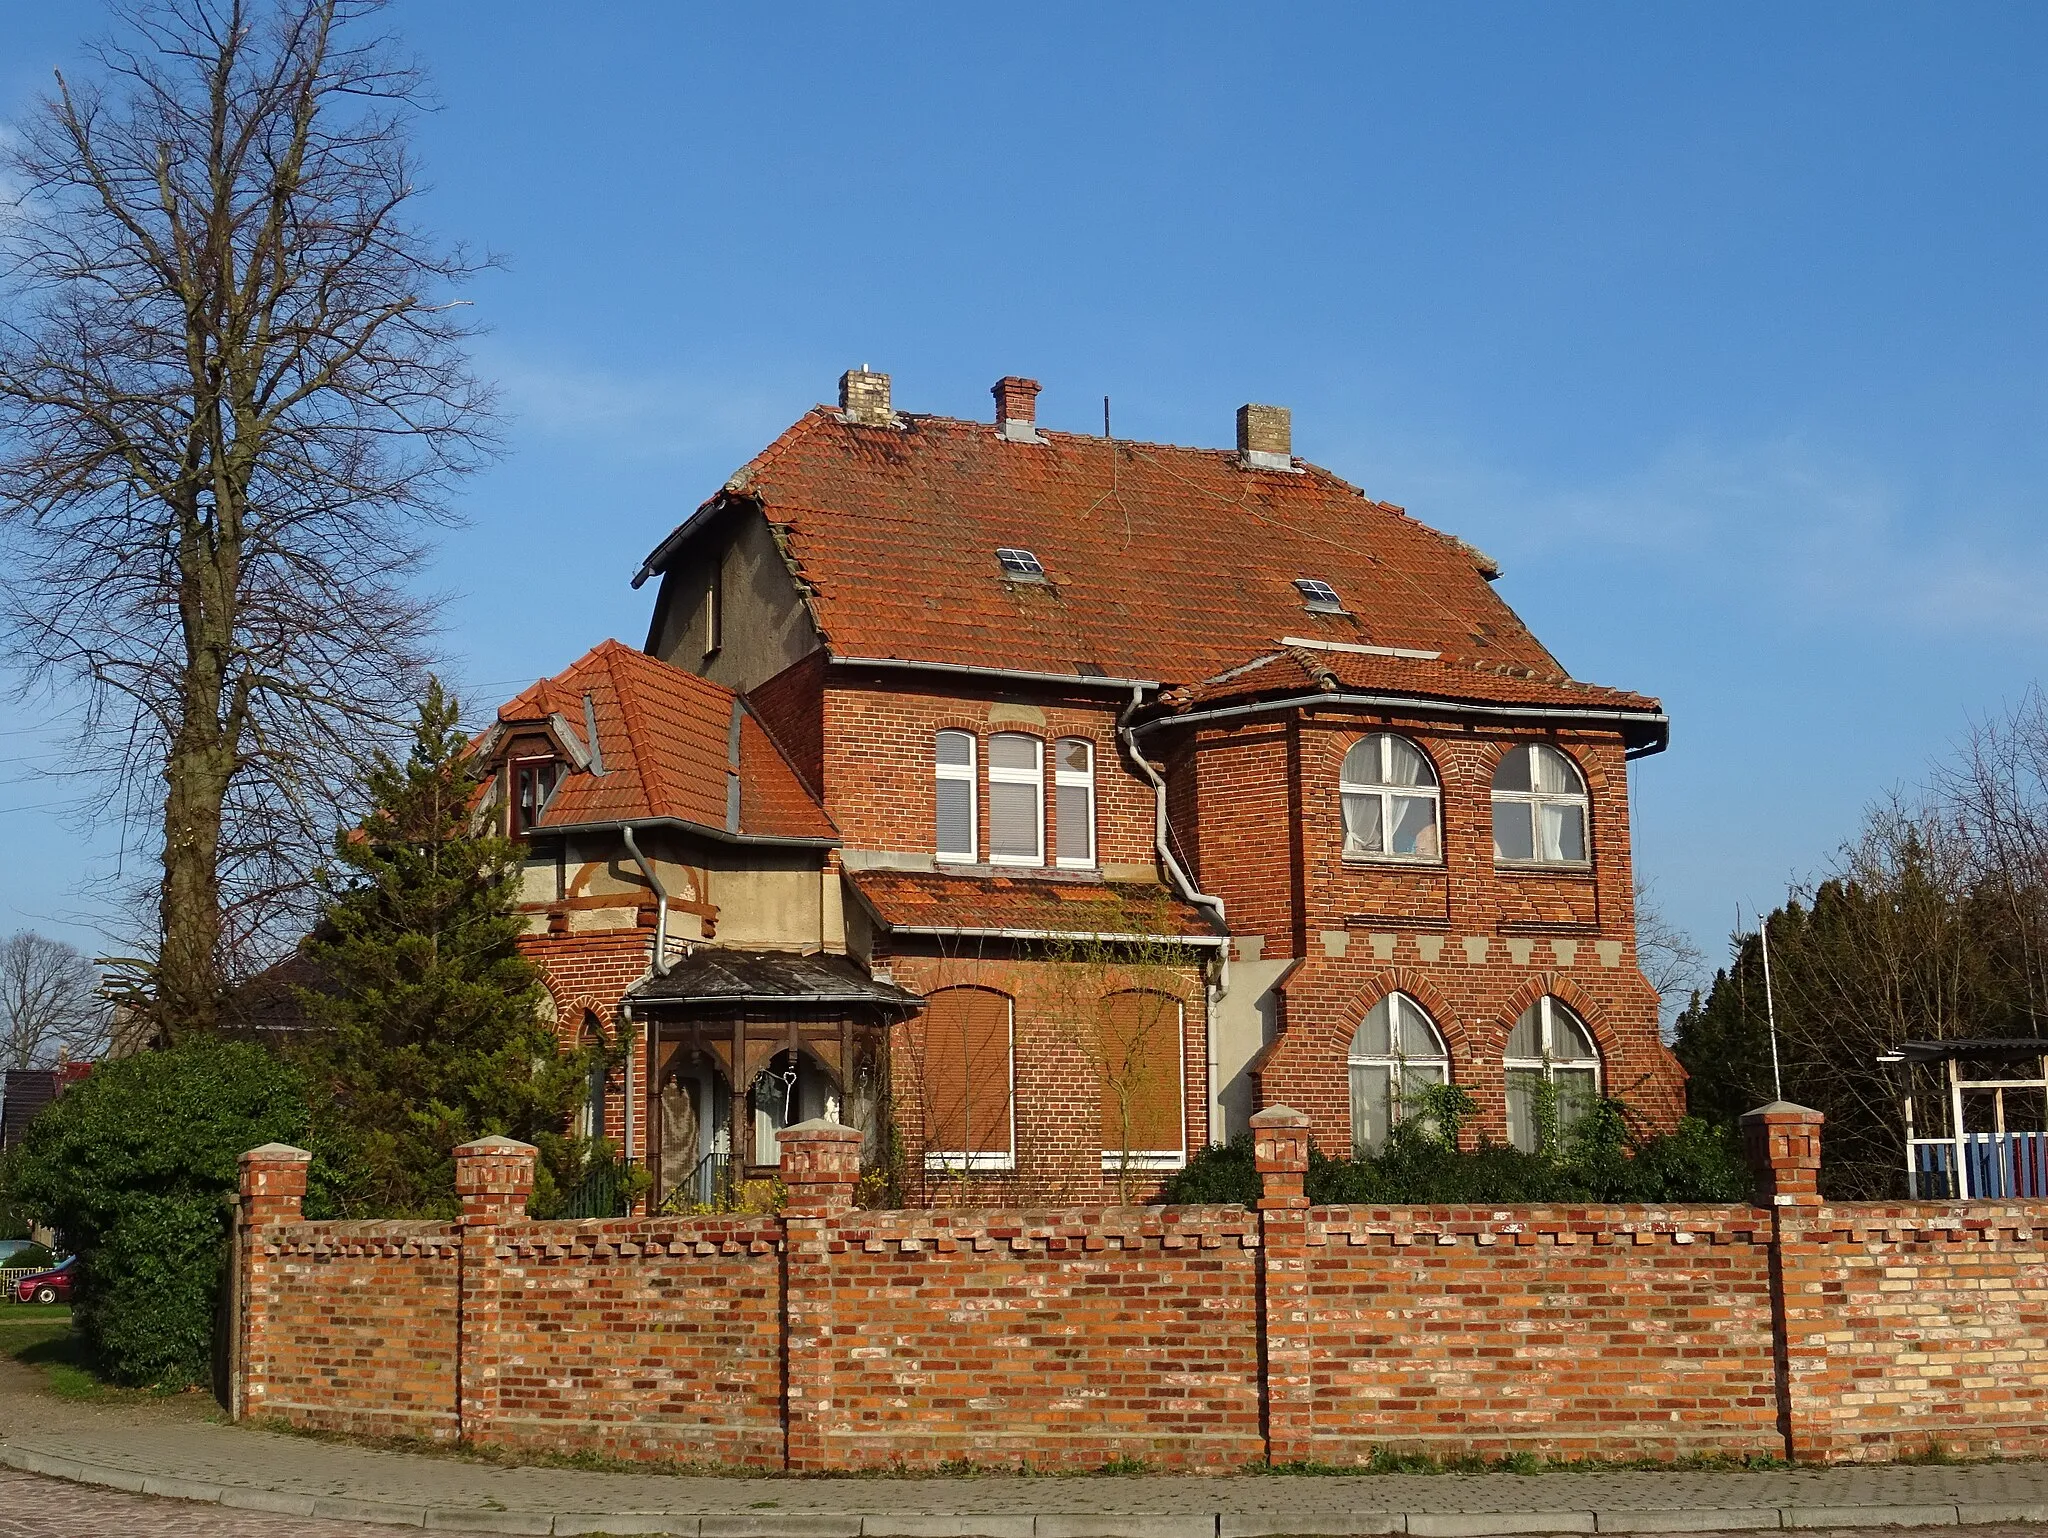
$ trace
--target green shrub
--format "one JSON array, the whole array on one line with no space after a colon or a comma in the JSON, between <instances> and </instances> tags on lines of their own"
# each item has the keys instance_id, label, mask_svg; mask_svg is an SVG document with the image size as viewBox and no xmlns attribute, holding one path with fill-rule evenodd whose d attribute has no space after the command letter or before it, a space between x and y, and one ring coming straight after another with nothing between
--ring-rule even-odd
<instances>
[{"instance_id":1,"label":"green shrub","mask_svg":"<svg viewBox=\"0 0 2048 1538\"><path fill-rule=\"evenodd\" d=\"M35 1119L9 1163L6 1184L26 1209L58 1230L79 1257L74 1320L103 1373L123 1385L186 1385L207 1380L225 1248L239 1182L238 1157L252 1147L275 1141L309 1145L309 1117L304 1082L260 1048L246 1043L203 1042L103 1064ZM317 1160L308 1205L317 1215L332 1177Z\"/></svg>"},{"instance_id":2,"label":"green shrub","mask_svg":"<svg viewBox=\"0 0 2048 1538\"><path fill-rule=\"evenodd\" d=\"M1305 1184L1306 1197L1315 1205L1417 1204L1422 1205L1739 1202L1748 1199L1752 1184L1733 1134L1688 1117L1670 1134L1634 1138L1619 1101L1599 1101L1565 1133L1548 1132L1543 1150L1534 1153L1486 1141L1460 1148L1460 1135L1475 1106L1468 1092L1455 1086L1431 1086L1376 1156L1328 1158L1312 1147ZM1240 1137L1226 1146L1204 1149L1162 1187L1163 1202L1255 1204L1261 1195L1250 1138ZM1554 1130L1555 1117L1538 1117Z\"/></svg>"}]
</instances>

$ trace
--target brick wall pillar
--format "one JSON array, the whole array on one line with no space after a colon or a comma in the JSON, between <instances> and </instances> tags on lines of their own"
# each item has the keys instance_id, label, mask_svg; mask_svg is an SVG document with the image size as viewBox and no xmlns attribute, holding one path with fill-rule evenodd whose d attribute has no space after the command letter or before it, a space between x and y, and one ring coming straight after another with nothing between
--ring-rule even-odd
<instances>
[{"instance_id":1,"label":"brick wall pillar","mask_svg":"<svg viewBox=\"0 0 2048 1538\"><path fill-rule=\"evenodd\" d=\"M537 1148L503 1136L489 1136L454 1149L456 1191L461 1203L456 1380L458 1440L475 1443L487 1442L500 1408L500 1379L498 1311L502 1277L496 1249L500 1225L522 1221L533 1185Z\"/></svg>"},{"instance_id":2,"label":"brick wall pillar","mask_svg":"<svg viewBox=\"0 0 2048 1538\"><path fill-rule=\"evenodd\" d=\"M308 1151L275 1142L246 1151L239 1159L239 1208L235 1234L228 1337L231 1359L228 1365L229 1407L232 1418L262 1417L267 1409L270 1334L273 1322L276 1258L267 1254L262 1230L300 1221L312 1155Z\"/></svg>"},{"instance_id":3,"label":"brick wall pillar","mask_svg":"<svg viewBox=\"0 0 2048 1538\"><path fill-rule=\"evenodd\" d=\"M859 1173L862 1134L856 1129L814 1119L779 1131L781 1178L789 1194L784 1210L784 1395L785 1467L793 1471L818 1471L829 1467L827 1430L834 1417L834 1316L831 1267L838 1223L850 1208Z\"/></svg>"},{"instance_id":4,"label":"brick wall pillar","mask_svg":"<svg viewBox=\"0 0 2048 1538\"><path fill-rule=\"evenodd\" d=\"M1311 1403L1306 1175L1310 1142L1309 1117L1288 1107L1275 1105L1250 1117L1256 1166L1261 1182L1258 1316L1261 1341L1261 1399L1267 1461L1282 1464L1310 1458Z\"/></svg>"},{"instance_id":5,"label":"brick wall pillar","mask_svg":"<svg viewBox=\"0 0 2048 1538\"><path fill-rule=\"evenodd\" d=\"M1818 1191L1823 1114L1811 1109L1779 1100L1749 1112L1741 1119L1745 1151L1757 1186L1758 1200L1773 1209L1772 1298L1780 1429L1788 1458L1797 1461L1824 1460L1830 1455L1834 1435L1827 1409L1831 1395L1844 1386L1830 1384L1825 1335L1840 1322L1832 1317L1824 1292L1830 1271L1824 1234L1814 1235L1811 1219L1822 1201Z\"/></svg>"}]
</instances>

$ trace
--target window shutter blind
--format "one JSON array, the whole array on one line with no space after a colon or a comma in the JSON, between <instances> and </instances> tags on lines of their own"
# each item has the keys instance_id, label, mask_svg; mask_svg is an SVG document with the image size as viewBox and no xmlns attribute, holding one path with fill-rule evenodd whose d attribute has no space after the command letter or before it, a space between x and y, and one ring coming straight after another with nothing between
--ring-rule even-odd
<instances>
[{"instance_id":1,"label":"window shutter blind","mask_svg":"<svg viewBox=\"0 0 2048 1538\"><path fill-rule=\"evenodd\" d=\"M990 855L1000 857L1032 858L1038 855L1038 791L1036 786L995 781L989 787L990 813Z\"/></svg>"},{"instance_id":2,"label":"window shutter blind","mask_svg":"<svg viewBox=\"0 0 2048 1538\"><path fill-rule=\"evenodd\" d=\"M934 1153L1011 1155L1011 1002L1007 996L984 989L960 987L940 990L929 997L923 1023L925 1091L928 1105L927 1150Z\"/></svg>"},{"instance_id":3,"label":"window shutter blind","mask_svg":"<svg viewBox=\"0 0 2048 1538\"><path fill-rule=\"evenodd\" d=\"M1159 1153L1183 1151L1181 1060L1182 1011L1179 1001L1163 993L1133 991L1113 995L1103 1001L1101 1037L1102 1105L1102 1151Z\"/></svg>"}]
</instances>

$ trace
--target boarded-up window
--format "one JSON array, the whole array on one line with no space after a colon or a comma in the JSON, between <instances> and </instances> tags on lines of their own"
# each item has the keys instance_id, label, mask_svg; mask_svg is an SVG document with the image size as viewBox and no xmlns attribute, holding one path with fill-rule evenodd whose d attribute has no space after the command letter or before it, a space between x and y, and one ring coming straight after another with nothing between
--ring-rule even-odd
<instances>
[{"instance_id":1,"label":"boarded-up window","mask_svg":"<svg viewBox=\"0 0 2048 1538\"><path fill-rule=\"evenodd\" d=\"M962 1163L978 1168L1008 1168L1013 1157L1012 1064L1012 1000L1006 995L982 988L952 987L930 994L922 1021L922 1059L927 1116L927 1162Z\"/></svg>"},{"instance_id":2,"label":"boarded-up window","mask_svg":"<svg viewBox=\"0 0 2048 1538\"><path fill-rule=\"evenodd\" d=\"M1180 1001L1163 992L1134 990L1113 994L1102 1000L1099 1035L1102 1088L1102 1147L1105 1168L1120 1162L1125 1154L1150 1156L1145 1163L1177 1162L1184 1150L1182 1075L1183 1014Z\"/></svg>"}]
</instances>

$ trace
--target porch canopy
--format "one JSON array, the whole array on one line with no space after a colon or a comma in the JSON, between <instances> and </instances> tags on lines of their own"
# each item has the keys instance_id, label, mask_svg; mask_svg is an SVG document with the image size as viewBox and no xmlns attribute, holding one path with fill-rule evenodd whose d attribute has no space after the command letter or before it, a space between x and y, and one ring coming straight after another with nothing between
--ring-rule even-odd
<instances>
[{"instance_id":1,"label":"porch canopy","mask_svg":"<svg viewBox=\"0 0 2048 1538\"><path fill-rule=\"evenodd\" d=\"M858 963L843 955L698 947L662 975L644 979L627 995L648 1036L648 1165L656 1177L655 1199L694 1183L700 1198L729 1173L770 1166L778 1157L772 1134L783 1126L823 1114L875 1136L883 1122L888 1028L925 1007L921 996L869 976Z\"/></svg>"},{"instance_id":2,"label":"porch canopy","mask_svg":"<svg viewBox=\"0 0 2048 1538\"><path fill-rule=\"evenodd\" d=\"M1879 1064L1899 1071L1909 1193L1916 1199L1976 1199L2048 1196L2048 1040L2037 1038L1961 1038L1948 1040L1904 1042L1879 1057Z\"/></svg>"}]
</instances>

